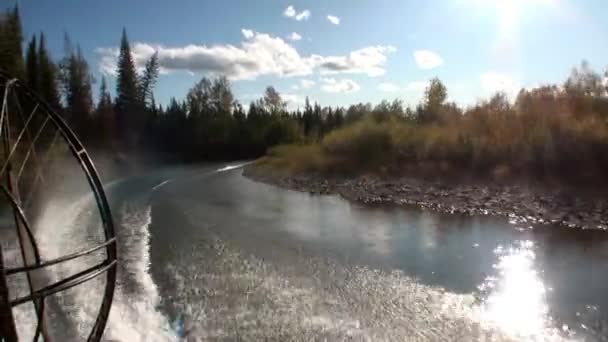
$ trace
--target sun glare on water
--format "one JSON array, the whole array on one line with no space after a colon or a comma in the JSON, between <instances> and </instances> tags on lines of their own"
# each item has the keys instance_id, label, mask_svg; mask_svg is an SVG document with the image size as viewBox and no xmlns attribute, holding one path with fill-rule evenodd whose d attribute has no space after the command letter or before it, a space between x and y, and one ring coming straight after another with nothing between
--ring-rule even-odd
<instances>
[{"instance_id":1,"label":"sun glare on water","mask_svg":"<svg viewBox=\"0 0 608 342\"><path fill-rule=\"evenodd\" d=\"M482 312L484 320L506 332L516 338L548 340L560 339L551 325L551 321L548 311L548 305L546 301L546 287L535 269L535 261L534 244L530 241L520 241L517 245L507 248L500 246L495 250L498 260L494 267L498 274L494 277L489 277L480 287L480 291L489 293L482 307Z\"/></svg>"}]
</instances>

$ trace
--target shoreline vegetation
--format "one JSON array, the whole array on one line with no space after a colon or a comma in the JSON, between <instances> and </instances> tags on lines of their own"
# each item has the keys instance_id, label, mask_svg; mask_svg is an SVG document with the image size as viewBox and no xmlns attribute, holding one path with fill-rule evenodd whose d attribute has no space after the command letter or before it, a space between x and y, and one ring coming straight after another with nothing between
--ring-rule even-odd
<instances>
[{"instance_id":1,"label":"shoreline vegetation","mask_svg":"<svg viewBox=\"0 0 608 342\"><path fill-rule=\"evenodd\" d=\"M140 163L194 163L207 161L256 158L267 153L246 173L258 179L292 188L316 192L336 192L347 198L371 203L380 202L409 203L455 211L482 210L497 214L508 213L576 226L606 229L608 216L605 191L608 187L608 71L597 72L585 62L574 68L564 82L523 89L516 94L496 93L488 99L466 106L449 101L448 88L437 78L430 79L419 105L409 106L398 98L376 104L358 103L347 106L323 106L306 98L301 108L293 109L275 88L269 85L258 100L240 104L227 76L201 77L181 99L173 98L163 106L155 101L154 90L160 74L160 63L157 53L145 61L134 60L126 31L123 27L116 62L116 86L113 96L102 76L98 98L94 101L92 88L95 82L84 54L78 45L65 36L65 55L57 60L51 56L43 32L24 37L18 6L0 13L0 38L4 53L0 57L0 69L23 80L68 122L88 149L117 169L136 169ZM25 103L26 110L36 104Z\"/></svg>"},{"instance_id":2,"label":"shoreline vegetation","mask_svg":"<svg viewBox=\"0 0 608 342\"><path fill-rule=\"evenodd\" d=\"M509 216L515 224L558 223L573 227L608 229L607 181L608 167L608 74L598 74L584 62L574 70L562 85L546 85L531 89L522 89L512 102L503 92L464 109L447 101L447 88L437 79L431 79L421 103L413 110L408 109L403 113L391 111L390 106L379 106L362 115L360 119L332 131L317 140L273 147L244 173L251 178L293 189L316 193L336 193L347 199L367 203L392 203L402 205L415 205L442 211Z\"/></svg>"}]
</instances>

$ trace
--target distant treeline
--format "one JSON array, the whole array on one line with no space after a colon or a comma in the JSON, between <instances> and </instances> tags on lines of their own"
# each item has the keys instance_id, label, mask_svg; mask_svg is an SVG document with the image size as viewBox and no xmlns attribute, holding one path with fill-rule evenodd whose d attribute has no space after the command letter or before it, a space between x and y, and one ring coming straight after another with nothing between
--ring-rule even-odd
<instances>
[{"instance_id":1,"label":"distant treeline","mask_svg":"<svg viewBox=\"0 0 608 342\"><path fill-rule=\"evenodd\" d=\"M271 170L290 173L337 174L358 174L409 175L439 177L446 179L461 178L482 178L498 180L521 179L604 185L608 174L608 89L604 77L584 64L574 69L562 86L546 85L533 89L520 91L513 103L503 94L499 93L466 109L447 102L447 88L437 79L432 80L427 88L422 102L411 115L402 115L390 110L373 109L363 120L331 132L319 141L308 144L295 144L276 147L258 164Z\"/></svg>"},{"instance_id":2,"label":"distant treeline","mask_svg":"<svg viewBox=\"0 0 608 342\"><path fill-rule=\"evenodd\" d=\"M74 45L66 33L64 56L57 60L53 59L46 46L44 33L31 37L23 53L22 48L23 37L18 7L5 12L0 18L0 40L1 44L0 69L27 82L49 105L63 115L88 148L99 148L131 156L150 153L172 161L196 161L212 159L250 158L263 155L268 147L279 144L319 138L327 132L342 125L346 120L361 116L366 107L355 107L348 113L343 109L322 108L317 104L311 105L307 99L303 111L291 112L287 110L287 104L273 87L267 87L263 97L250 103L246 109L235 100L230 83L226 77L218 77L214 79L203 78L193 86L182 100L173 98L165 107L156 104L153 92L159 73L157 55L152 56L141 73L137 73L125 29L120 42L120 52L117 64L115 97L111 96L104 77L100 81L99 99L96 104L93 100L92 93L93 78L89 66L78 45Z\"/></svg>"}]
</instances>

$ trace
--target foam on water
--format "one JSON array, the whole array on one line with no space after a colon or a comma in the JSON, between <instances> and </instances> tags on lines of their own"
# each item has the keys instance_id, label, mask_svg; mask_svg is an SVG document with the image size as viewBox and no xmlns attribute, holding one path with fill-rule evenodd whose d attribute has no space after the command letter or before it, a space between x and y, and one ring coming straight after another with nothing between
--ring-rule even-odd
<instances>
[{"instance_id":1,"label":"foam on water","mask_svg":"<svg viewBox=\"0 0 608 342\"><path fill-rule=\"evenodd\" d=\"M178 339L167 318L158 310L160 299L158 290L149 272L150 264L149 244L150 238L151 209L146 198L123 198L118 213L114 212L119 256L117 283L112 307L103 339L123 341L170 341ZM55 198L47 203L34 224L37 241L43 259L48 260L83 249L103 241L101 225L92 194L74 198ZM55 295L48 299L47 314L50 318L49 331L51 335L63 339L84 339L88 335L99 310L105 281L105 276L99 276L91 281ZM102 260L105 254L101 252L47 268L38 287L58 281L82 270ZM20 340L31 340L36 326L35 313L31 304L24 304L13 309ZM15 241L4 248L8 267L20 265L21 261ZM19 290L13 296L24 295L27 288L25 277L12 279L11 288ZM106 189L128 186L123 178L106 185ZM243 163L220 168L212 173L232 170L247 165ZM154 186L146 195L176 180L170 178Z\"/></svg>"},{"instance_id":2,"label":"foam on water","mask_svg":"<svg viewBox=\"0 0 608 342\"><path fill-rule=\"evenodd\" d=\"M151 221L150 205L125 201L115 218L118 239L119 261L117 284L111 311L104 335L104 339L123 341L170 341L176 339L165 316L158 311L159 296L158 291L149 273L149 234L148 227ZM100 240L101 228L92 196L85 196L73 202L54 200L43 211L36 225L36 233L41 253L46 260L75 251ZM89 282L53 296L48 302L56 302L62 311L50 313L53 318L57 315L66 316L59 320L61 324L51 323L51 335L57 336L61 339L83 339L88 335L98 312L106 277L100 276ZM102 260L104 254L100 253L85 258L81 258L49 268L45 275L50 283L75 273ZM15 312L20 338L24 340L31 339L35 326L35 317L31 307L21 306L16 308ZM17 284L21 287L26 284Z\"/></svg>"},{"instance_id":3,"label":"foam on water","mask_svg":"<svg viewBox=\"0 0 608 342\"><path fill-rule=\"evenodd\" d=\"M232 165L228 165L224 167L217 169L216 172L222 172L231 170L243 167L251 163L252 162L246 162L248 163L244 163Z\"/></svg>"},{"instance_id":4,"label":"foam on water","mask_svg":"<svg viewBox=\"0 0 608 342\"><path fill-rule=\"evenodd\" d=\"M122 248L118 250L122 255L121 260L123 275L119 275L119 281L112 311L110 316L106 333L106 337L128 341L169 341L177 339L171 328L168 320L157 308L160 300L157 287L149 273L150 262L149 253L149 242L150 236L148 228L151 222L151 207L139 208L129 204L125 204L121 213L122 227L118 235ZM135 284L135 291L130 291L125 288L129 285L125 282L125 273L129 275L131 282Z\"/></svg>"},{"instance_id":5,"label":"foam on water","mask_svg":"<svg viewBox=\"0 0 608 342\"><path fill-rule=\"evenodd\" d=\"M152 191L154 191L169 183L174 181L174 179L168 179L158 184L152 188Z\"/></svg>"},{"instance_id":6,"label":"foam on water","mask_svg":"<svg viewBox=\"0 0 608 342\"><path fill-rule=\"evenodd\" d=\"M167 266L166 272L176 281L171 287L175 297L166 299L188 318L191 327L188 336L208 340L324 340L332 341L455 340L509 340L498 331L480 324L479 309L471 295L458 295L436 288L423 285L399 272L386 272L363 267L345 267L320 258L296 261L298 269L284 268L254 257L243 255L221 240L199 241L182 251L183 258Z\"/></svg>"}]
</instances>

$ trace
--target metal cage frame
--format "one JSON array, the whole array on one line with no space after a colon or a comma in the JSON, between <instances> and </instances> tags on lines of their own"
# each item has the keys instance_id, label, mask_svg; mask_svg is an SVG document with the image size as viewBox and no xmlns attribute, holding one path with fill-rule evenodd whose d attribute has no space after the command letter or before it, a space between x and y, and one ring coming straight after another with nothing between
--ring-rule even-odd
<instances>
[{"instance_id":1,"label":"metal cage frame","mask_svg":"<svg viewBox=\"0 0 608 342\"><path fill-rule=\"evenodd\" d=\"M99 341L103 334L109 315L116 285L117 263L117 249L115 231L110 208L101 181L91 158L76 135L58 113L36 93L20 80L0 71L0 93L1 97L0 126L0 138L4 146L4 160L0 160L0 181L8 185L0 184L0 191L11 205L23 263L21 267L5 268L1 245L0 248L0 341L18 341L14 318L12 312L13 307L29 302L34 304L37 321L34 341L38 341L41 335L46 341L50 339L45 330L45 298L88 281L105 273L106 279L103 296L97 317L88 337L88 341ZM36 157L35 144L47 124L51 124L55 130L51 148L58 138L63 139L85 176L96 203L101 219L105 241L93 247L50 260L42 260L33 232L24 211L24 207L19 194L18 181L31 155L34 161ZM105 250L106 258L99 263L42 288L35 289L30 272L88 255L99 250ZM29 287L29 295L11 299L6 278L17 274L26 274ZM23 126L15 142L10 141L11 137L9 121L9 97L12 93L20 107L12 110L19 111ZM27 149L27 153L17 175L14 171L11 158L24 134L30 137L31 142ZM29 131L28 126L34 114L41 111L45 117L44 122L35 134ZM35 107L30 115L26 120L18 98L24 98ZM37 169L32 193L38 184L45 180Z\"/></svg>"}]
</instances>

